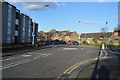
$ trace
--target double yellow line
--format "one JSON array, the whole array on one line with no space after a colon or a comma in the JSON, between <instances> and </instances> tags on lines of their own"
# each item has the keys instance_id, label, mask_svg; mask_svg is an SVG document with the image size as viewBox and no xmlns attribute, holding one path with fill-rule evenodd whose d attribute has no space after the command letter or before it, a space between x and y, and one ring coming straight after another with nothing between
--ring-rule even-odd
<instances>
[{"instance_id":1,"label":"double yellow line","mask_svg":"<svg viewBox=\"0 0 120 80\"><path fill-rule=\"evenodd\" d=\"M59 80L57 79L62 80L62 76L63 74L70 75L73 71L79 67L84 64L98 59L99 58L95 58L87 60L86 60L78 63L72 66L66 70L58 77L57 78L56 80ZM112 57L100 57L100 59L107 59Z\"/></svg>"}]
</instances>

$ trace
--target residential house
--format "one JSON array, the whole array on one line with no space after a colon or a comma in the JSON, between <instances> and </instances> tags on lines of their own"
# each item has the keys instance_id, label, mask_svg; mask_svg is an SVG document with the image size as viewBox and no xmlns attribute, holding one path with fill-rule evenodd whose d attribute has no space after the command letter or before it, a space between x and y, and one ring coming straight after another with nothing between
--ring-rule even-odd
<instances>
[{"instance_id":1,"label":"residential house","mask_svg":"<svg viewBox=\"0 0 120 80\"><path fill-rule=\"evenodd\" d=\"M69 30L63 31L57 31L54 29L50 30L51 31L44 33L46 32L41 32L40 30L39 36L39 40L45 39L46 40L48 40L51 41L49 40L53 41L54 40L67 41L71 40L72 41L78 41L79 36L76 31L74 32L70 32ZM40 38L41 38L42 39L40 39Z\"/></svg>"},{"instance_id":2,"label":"residential house","mask_svg":"<svg viewBox=\"0 0 120 80\"><path fill-rule=\"evenodd\" d=\"M102 42L106 42L107 40L107 43L110 43L112 34L112 32L108 32L106 33L83 33L80 35L80 39L82 43L83 42L85 41L89 43L96 43L100 44Z\"/></svg>"},{"instance_id":3,"label":"residential house","mask_svg":"<svg viewBox=\"0 0 120 80\"><path fill-rule=\"evenodd\" d=\"M47 34L45 32L41 31L39 31L38 34L38 41L46 41L47 39Z\"/></svg>"},{"instance_id":4,"label":"residential house","mask_svg":"<svg viewBox=\"0 0 120 80\"><path fill-rule=\"evenodd\" d=\"M114 30L112 37L112 45L120 45L120 30Z\"/></svg>"}]
</instances>

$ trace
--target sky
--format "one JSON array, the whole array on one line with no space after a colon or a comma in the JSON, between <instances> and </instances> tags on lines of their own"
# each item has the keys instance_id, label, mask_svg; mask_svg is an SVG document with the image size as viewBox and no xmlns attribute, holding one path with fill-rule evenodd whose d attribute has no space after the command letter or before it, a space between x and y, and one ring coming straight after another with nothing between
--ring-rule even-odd
<instances>
[{"instance_id":1,"label":"sky","mask_svg":"<svg viewBox=\"0 0 120 80\"><path fill-rule=\"evenodd\" d=\"M100 2L12 2L12 4L16 6L22 13L26 14L32 18L33 20L34 21L39 23L39 31L44 31L46 32L52 30L50 29L55 29L61 31L65 30L76 31L80 34L81 33L87 33L100 32L100 29L105 27L108 27L108 30L109 32L114 30L115 26L116 28L118 24L118 3L116 2L103 2L103 0L100 0ZM108 22L108 25L106 26L106 22Z\"/></svg>"}]
</instances>

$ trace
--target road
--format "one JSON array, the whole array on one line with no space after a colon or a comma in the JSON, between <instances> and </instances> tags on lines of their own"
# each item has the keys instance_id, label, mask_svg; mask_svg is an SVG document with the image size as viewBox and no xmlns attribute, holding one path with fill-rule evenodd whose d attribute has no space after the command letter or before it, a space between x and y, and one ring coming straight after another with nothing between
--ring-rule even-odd
<instances>
[{"instance_id":1,"label":"road","mask_svg":"<svg viewBox=\"0 0 120 80\"><path fill-rule=\"evenodd\" d=\"M34 51L25 53L23 54L18 55L10 56L6 58L3 58L3 60L0 60L2 63L2 68L0 70L2 70L3 78L55 78L57 77L66 70L77 63L82 61L94 58L96 58L99 50L99 48L93 47L87 47L71 45L60 45L50 48L39 50Z\"/></svg>"}]
</instances>

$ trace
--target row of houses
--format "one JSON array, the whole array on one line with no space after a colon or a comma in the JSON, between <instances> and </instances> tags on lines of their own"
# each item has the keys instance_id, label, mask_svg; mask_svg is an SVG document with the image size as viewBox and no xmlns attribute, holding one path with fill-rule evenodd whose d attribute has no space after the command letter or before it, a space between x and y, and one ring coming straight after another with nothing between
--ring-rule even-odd
<instances>
[{"instance_id":1,"label":"row of houses","mask_svg":"<svg viewBox=\"0 0 120 80\"><path fill-rule=\"evenodd\" d=\"M42 31L38 32L38 39L39 41L43 40L47 41L46 40L50 41L50 40L54 41L53 40L68 41L78 41L79 37L78 33L76 31L72 32L68 31L70 30L62 31L57 31L54 29L53 29L48 32L44 32Z\"/></svg>"},{"instance_id":2,"label":"row of houses","mask_svg":"<svg viewBox=\"0 0 120 80\"><path fill-rule=\"evenodd\" d=\"M80 36L80 42L82 42L87 41L85 42L90 43L94 44L95 43L100 44L104 42L105 43L115 45L120 45L120 30L118 29L117 29L112 32L100 33L102 32L98 33L82 33Z\"/></svg>"},{"instance_id":3,"label":"row of houses","mask_svg":"<svg viewBox=\"0 0 120 80\"><path fill-rule=\"evenodd\" d=\"M0 26L2 30L2 44L4 45L19 44L27 44L32 43L33 39L34 36L34 42L37 43L38 29L38 23L32 21L32 19L28 16L23 13L19 12L21 11L19 10L13 5L7 2L1 1L0 2L0 24L1 24Z\"/></svg>"},{"instance_id":4,"label":"row of houses","mask_svg":"<svg viewBox=\"0 0 120 80\"><path fill-rule=\"evenodd\" d=\"M120 45L120 30L114 30L114 32L107 32L103 33L105 32L93 33L83 33L79 35L76 31L72 32L68 30L64 31L57 31L54 29L53 29L48 32L44 32L42 31L38 32L38 40L41 41L48 41L46 40L50 41L53 40L68 41L77 41L81 43L88 42L86 43L95 44L100 44L104 42L105 43L115 45Z\"/></svg>"}]
</instances>

